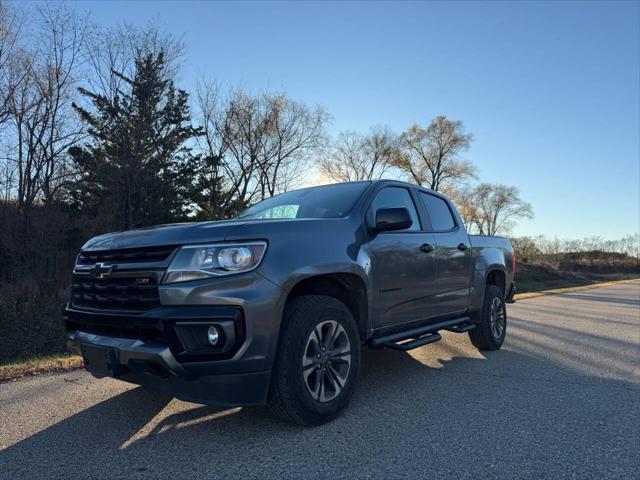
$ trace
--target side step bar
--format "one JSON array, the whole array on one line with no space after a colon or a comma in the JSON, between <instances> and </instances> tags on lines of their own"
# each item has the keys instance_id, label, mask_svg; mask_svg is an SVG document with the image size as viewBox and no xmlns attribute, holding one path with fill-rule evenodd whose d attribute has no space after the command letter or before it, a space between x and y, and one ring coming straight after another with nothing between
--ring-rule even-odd
<instances>
[{"instance_id":1,"label":"side step bar","mask_svg":"<svg viewBox=\"0 0 640 480\"><path fill-rule=\"evenodd\" d=\"M445 330L456 333L461 333L466 332L475 328L477 324L469 323L462 323L464 324L460 324L445 328Z\"/></svg>"},{"instance_id":2,"label":"side step bar","mask_svg":"<svg viewBox=\"0 0 640 480\"><path fill-rule=\"evenodd\" d=\"M385 347L403 351L406 351L441 340L441 336L437 330L445 330L457 333L465 332L475 328L475 324L471 323L469 317L461 317L427 325L396 333L371 339L369 343L370 347L375 349Z\"/></svg>"},{"instance_id":3,"label":"side step bar","mask_svg":"<svg viewBox=\"0 0 640 480\"><path fill-rule=\"evenodd\" d=\"M441 335L437 333L431 333L433 334L428 334L410 341L400 343L388 342L384 342L381 346L399 350L406 351L441 340Z\"/></svg>"}]
</instances>

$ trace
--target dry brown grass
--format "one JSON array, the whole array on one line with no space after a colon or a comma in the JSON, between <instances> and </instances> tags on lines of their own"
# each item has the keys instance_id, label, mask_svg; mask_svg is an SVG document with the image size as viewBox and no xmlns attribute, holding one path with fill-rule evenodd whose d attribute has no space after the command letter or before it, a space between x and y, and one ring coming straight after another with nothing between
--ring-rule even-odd
<instances>
[{"instance_id":1,"label":"dry brown grass","mask_svg":"<svg viewBox=\"0 0 640 480\"><path fill-rule=\"evenodd\" d=\"M59 354L54 355L33 357L27 359L12 361L10 363L0 364L0 382L13 380L27 376L33 376L48 373L68 371L80 368L83 366L81 357L75 355Z\"/></svg>"}]
</instances>

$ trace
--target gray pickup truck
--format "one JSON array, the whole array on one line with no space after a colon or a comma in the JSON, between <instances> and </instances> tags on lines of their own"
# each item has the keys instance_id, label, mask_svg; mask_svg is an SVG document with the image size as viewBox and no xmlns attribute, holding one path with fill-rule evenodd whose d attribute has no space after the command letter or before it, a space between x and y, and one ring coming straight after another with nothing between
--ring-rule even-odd
<instances>
[{"instance_id":1,"label":"gray pickup truck","mask_svg":"<svg viewBox=\"0 0 640 480\"><path fill-rule=\"evenodd\" d=\"M181 399L220 406L271 405L276 413L300 425L317 425L333 419L347 406L355 388L362 346L408 350L440 340L439 331L466 332L477 349L498 350L506 337L506 304L513 299L515 258L508 239L468 235L454 206L441 194L404 182L381 180L336 184L291 191L257 203L233 220L160 226L98 236L87 242L77 257L73 275L71 299L65 311L68 347L82 355L86 369L97 377L111 377L164 390Z\"/></svg>"}]
</instances>

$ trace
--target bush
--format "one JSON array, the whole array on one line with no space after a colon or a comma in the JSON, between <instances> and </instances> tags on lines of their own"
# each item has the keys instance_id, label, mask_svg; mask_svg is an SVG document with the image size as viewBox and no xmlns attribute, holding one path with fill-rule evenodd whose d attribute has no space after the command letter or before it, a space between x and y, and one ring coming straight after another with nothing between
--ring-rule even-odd
<instances>
[{"instance_id":1,"label":"bush","mask_svg":"<svg viewBox=\"0 0 640 480\"><path fill-rule=\"evenodd\" d=\"M27 279L18 283L4 284L0 287L0 332L0 362L15 358L60 352L64 350L64 325L62 320L61 311L68 298L68 294L66 290L44 288Z\"/></svg>"},{"instance_id":2,"label":"bush","mask_svg":"<svg viewBox=\"0 0 640 480\"><path fill-rule=\"evenodd\" d=\"M29 211L20 213L13 202L0 202L0 362L20 357L64 351L64 328L61 311L67 300L74 258L83 241L93 234L87 226L93 223L62 208L54 206L33 208Z\"/></svg>"}]
</instances>

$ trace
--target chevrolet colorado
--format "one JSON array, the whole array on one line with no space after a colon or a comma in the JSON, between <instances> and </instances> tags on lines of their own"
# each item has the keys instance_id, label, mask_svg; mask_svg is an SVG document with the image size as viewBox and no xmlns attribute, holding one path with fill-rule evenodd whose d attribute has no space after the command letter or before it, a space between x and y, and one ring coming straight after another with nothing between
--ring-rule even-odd
<instances>
[{"instance_id":1,"label":"chevrolet colorado","mask_svg":"<svg viewBox=\"0 0 640 480\"><path fill-rule=\"evenodd\" d=\"M505 304L513 299L515 258L508 239L469 235L453 205L444 195L399 181L382 180L336 184L291 191L260 202L232 220L160 226L98 236L85 243L77 257L73 273L71 299L64 312L68 347L83 356L85 368L96 377L110 376L133 383L160 388L181 399L221 406L270 404L278 414L300 425L317 425L335 418L347 405L355 388L362 346L408 350L440 340L439 331L466 332L477 349L498 350L505 339L507 316Z\"/></svg>"}]
</instances>

